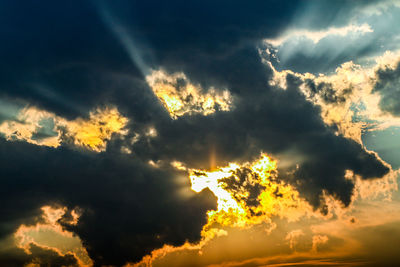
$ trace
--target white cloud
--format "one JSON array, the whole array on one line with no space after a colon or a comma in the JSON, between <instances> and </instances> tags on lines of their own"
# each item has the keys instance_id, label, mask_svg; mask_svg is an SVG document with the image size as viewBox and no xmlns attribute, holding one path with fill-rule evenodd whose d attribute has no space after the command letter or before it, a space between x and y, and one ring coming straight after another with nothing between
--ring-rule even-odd
<instances>
[{"instance_id":1,"label":"white cloud","mask_svg":"<svg viewBox=\"0 0 400 267\"><path fill-rule=\"evenodd\" d=\"M334 36L332 35L341 36L345 36L351 34L359 34L363 35L364 34L373 32L371 26L365 23L361 25L350 24L344 27L331 27L326 30L317 31L303 30L289 30L285 32L280 36L276 38L272 39L265 39L264 41L271 44L275 46L279 46L286 42L290 39L295 38L307 38L311 40L316 44L317 43L328 36Z\"/></svg>"}]
</instances>

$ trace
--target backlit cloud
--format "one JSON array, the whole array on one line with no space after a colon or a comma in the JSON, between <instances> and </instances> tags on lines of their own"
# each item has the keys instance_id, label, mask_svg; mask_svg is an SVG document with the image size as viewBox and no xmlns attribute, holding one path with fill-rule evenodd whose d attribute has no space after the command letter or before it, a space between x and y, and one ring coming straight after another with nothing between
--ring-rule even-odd
<instances>
[{"instance_id":1,"label":"backlit cloud","mask_svg":"<svg viewBox=\"0 0 400 267\"><path fill-rule=\"evenodd\" d=\"M42 207L43 214L42 222L39 222L35 225L31 226L21 225L14 234L16 242L18 247L23 249L28 254L32 254L31 249L32 245L54 251L61 256L64 256L70 254L74 256L78 261L79 266L84 267L93 265L92 261L89 257L86 250L83 246L81 239L72 233L65 230L63 228L59 222L66 213L66 208L54 208L49 206ZM72 212L72 220L62 222L69 224L76 224L79 217L74 209ZM37 257L39 255L33 255Z\"/></svg>"},{"instance_id":2,"label":"backlit cloud","mask_svg":"<svg viewBox=\"0 0 400 267\"><path fill-rule=\"evenodd\" d=\"M55 148L60 146L65 138L72 139L74 144L97 152L105 151L107 142L113 134L117 133L123 135L127 133L125 129L128 119L122 116L116 108L99 108L89 114L89 118L78 118L74 120L68 120L58 116L53 113L28 106L20 110L14 118L3 121L0 125L0 133L4 135L8 141L18 140L22 140L32 144L53 147Z\"/></svg>"},{"instance_id":3,"label":"backlit cloud","mask_svg":"<svg viewBox=\"0 0 400 267\"><path fill-rule=\"evenodd\" d=\"M265 42L269 43L275 46L279 46L291 39L307 38L311 40L315 43L318 43L321 39L325 38L330 35L337 36L345 36L351 34L364 34L372 32L371 26L365 23L361 25L354 25L352 24L347 26L341 27L332 27L326 30L315 31L303 30L295 30L289 31L285 33L277 39L266 39Z\"/></svg>"},{"instance_id":4,"label":"backlit cloud","mask_svg":"<svg viewBox=\"0 0 400 267\"><path fill-rule=\"evenodd\" d=\"M331 265L336 266L399 266L398 243L400 236L400 195L398 189L400 159L400 45L400 5L394 0L370 1L331 0L255 1L91 1L59 1L43 0L37 3L3 0L0 4L0 35L7 42L0 42L0 220L0 266L138 266L142 267Z\"/></svg>"},{"instance_id":5,"label":"backlit cloud","mask_svg":"<svg viewBox=\"0 0 400 267\"><path fill-rule=\"evenodd\" d=\"M393 53L388 51L383 55L375 58L375 65L372 67L363 67L352 62L348 62L344 63L336 69L335 73L330 75L319 74L318 76L309 73L301 74L289 70L277 71L269 61L265 61L273 70L274 74L273 79L269 82L274 86L278 86L283 89L287 88L286 81L288 75L299 78L302 83L300 87L308 100L321 107L321 115L327 125L336 125L338 128L338 132L361 143L361 135L363 130L385 129L391 126L395 126L400 125L400 121L395 112L388 112L388 110L396 104L395 96L390 98L391 104L385 102L389 94L395 92L393 85L393 81L388 81L384 73L394 73L398 67L400 60L398 53ZM378 89L381 87L387 89ZM266 53L270 53L268 49Z\"/></svg>"},{"instance_id":6,"label":"backlit cloud","mask_svg":"<svg viewBox=\"0 0 400 267\"><path fill-rule=\"evenodd\" d=\"M229 111L232 106L232 97L228 90L219 91L214 88L210 88L206 91L198 85L193 85L183 73L175 73L171 75L168 74L162 70L154 71L146 77L147 82L152 89L154 93L159 99L162 104L169 113L172 118L175 119L186 114L192 114L199 113L206 116L217 111Z\"/></svg>"}]
</instances>

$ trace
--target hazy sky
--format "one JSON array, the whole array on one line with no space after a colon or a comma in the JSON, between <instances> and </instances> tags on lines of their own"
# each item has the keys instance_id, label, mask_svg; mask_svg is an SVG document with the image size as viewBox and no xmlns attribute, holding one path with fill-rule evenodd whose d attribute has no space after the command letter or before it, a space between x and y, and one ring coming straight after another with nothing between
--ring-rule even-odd
<instances>
[{"instance_id":1,"label":"hazy sky","mask_svg":"<svg viewBox=\"0 0 400 267\"><path fill-rule=\"evenodd\" d=\"M397 184L400 162L400 3L396 0L220 1L13 1L3 0L0 4L0 200L0 266L7 266L395 266L400 265L400 197Z\"/></svg>"}]
</instances>

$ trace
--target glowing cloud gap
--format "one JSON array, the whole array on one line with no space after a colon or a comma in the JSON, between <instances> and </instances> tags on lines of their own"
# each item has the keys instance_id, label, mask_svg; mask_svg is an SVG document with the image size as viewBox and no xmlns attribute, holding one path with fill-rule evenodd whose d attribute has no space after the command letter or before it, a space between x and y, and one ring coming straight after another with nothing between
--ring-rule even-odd
<instances>
[{"instance_id":1,"label":"glowing cloud gap","mask_svg":"<svg viewBox=\"0 0 400 267\"><path fill-rule=\"evenodd\" d=\"M120 115L119 110L106 108L105 110L98 109L94 112L90 112L89 120L79 118L67 124L67 129L68 135L72 136L74 140L74 144L79 146L86 147L94 151L99 152L104 151L106 147L107 140L110 140L113 133L118 133L124 135L128 132L122 129L126 126L128 119Z\"/></svg>"},{"instance_id":2,"label":"glowing cloud gap","mask_svg":"<svg viewBox=\"0 0 400 267\"><path fill-rule=\"evenodd\" d=\"M199 113L206 116L217 111L228 111L231 109L232 101L232 97L228 90L220 91L212 87L206 91L199 85L195 85L191 83L184 73L180 73L168 74L162 70L153 70L150 75L146 76L147 82L152 89L154 93L159 99L172 118L175 119L186 114L192 114Z\"/></svg>"},{"instance_id":3,"label":"glowing cloud gap","mask_svg":"<svg viewBox=\"0 0 400 267\"><path fill-rule=\"evenodd\" d=\"M190 169L189 174L192 186L192 190L199 192L207 187L217 198L218 205L217 210L212 210L208 212L208 222L203 229L203 235L206 237L213 234L212 229L223 227L246 227L257 224L264 223L271 223L271 216L277 216L288 219L290 221L296 221L301 217L308 214L312 211L311 207L300 197L298 192L291 186L276 180L277 176L277 162L268 157L265 153L258 160L252 163L248 162L240 165L235 163L231 163L226 167L220 167L213 171L209 171Z\"/></svg>"},{"instance_id":4,"label":"glowing cloud gap","mask_svg":"<svg viewBox=\"0 0 400 267\"><path fill-rule=\"evenodd\" d=\"M15 117L15 118L3 121L0 125L0 132L8 141L20 140L37 145L46 146L55 148L61 146L62 142L69 140L75 145L89 149L96 152L104 151L106 148L107 141L111 139L112 135L116 133L123 135L127 134L127 130L124 129L128 121L128 119L121 115L116 108L107 107L103 108L98 108L94 111L90 112L88 119L80 118L69 121L52 113L29 106L20 110Z\"/></svg>"},{"instance_id":5,"label":"glowing cloud gap","mask_svg":"<svg viewBox=\"0 0 400 267\"><path fill-rule=\"evenodd\" d=\"M154 251L149 255L145 256L139 263L125 265L138 267L147 266L152 266L153 261L168 254L180 251L199 251L212 240L217 237L228 235L229 228L233 228L246 229L259 224L265 224L265 231L269 232L273 230L276 226L271 217L285 218L290 222L294 222L305 216L317 216L310 205L305 200L300 197L298 192L291 186L277 180L277 161L273 160L266 154L262 153L259 159L252 162L246 162L241 164L235 163L231 163L224 167L218 167L213 170L209 170L188 169L179 162L172 162L171 165L180 170L187 170L191 183L191 189L196 192L200 192L205 189L209 189L217 198L217 209L208 211L208 221L203 227L201 241L197 244L186 243L182 246L176 247L168 245Z\"/></svg>"},{"instance_id":6,"label":"glowing cloud gap","mask_svg":"<svg viewBox=\"0 0 400 267\"><path fill-rule=\"evenodd\" d=\"M41 208L43 212L42 219L44 221L32 226L21 225L14 234L17 246L22 249L28 254L32 253L30 249L31 245L33 244L39 247L52 250L62 256L69 254L73 254L78 261L79 266L84 267L94 266L90 258L79 237L63 229L59 222L67 212L67 208L56 208L49 206L45 206ZM73 209L71 213L72 220L66 221L67 220L62 221L67 224L74 225L76 224L79 218L79 214Z\"/></svg>"}]
</instances>

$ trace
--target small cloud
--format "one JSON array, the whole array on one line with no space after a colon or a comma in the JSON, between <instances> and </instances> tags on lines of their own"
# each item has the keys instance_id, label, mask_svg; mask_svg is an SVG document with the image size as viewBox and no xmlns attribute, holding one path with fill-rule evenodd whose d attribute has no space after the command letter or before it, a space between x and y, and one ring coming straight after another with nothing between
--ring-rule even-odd
<instances>
[{"instance_id":1,"label":"small cloud","mask_svg":"<svg viewBox=\"0 0 400 267\"><path fill-rule=\"evenodd\" d=\"M286 235L285 240L286 240L290 243L289 244L290 249L295 250L295 248L298 242L298 240L300 236L304 236L304 232L300 229L298 229L290 232Z\"/></svg>"},{"instance_id":2,"label":"small cloud","mask_svg":"<svg viewBox=\"0 0 400 267\"><path fill-rule=\"evenodd\" d=\"M73 144L83 147L96 152L105 151L107 142L111 139L112 135L116 133L124 135L128 132L124 129L129 119L121 115L117 109L109 107L99 108L89 114L89 118L78 118L74 120L68 120L58 116L53 113L33 107L28 106L20 110L14 118L3 121L0 125L0 133L4 135L8 141L20 140L37 145L52 147L59 147L65 139L71 139Z\"/></svg>"},{"instance_id":3,"label":"small cloud","mask_svg":"<svg viewBox=\"0 0 400 267\"><path fill-rule=\"evenodd\" d=\"M124 135L128 132L124 128L129 120L124 117L114 108L110 108L100 109L100 108L95 111L90 113L89 119L84 119L80 118L66 123L66 128L67 130L66 135L73 138L75 145L85 147L96 152L105 151L107 142L115 132Z\"/></svg>"},{"instance_id":4,"label":"small cloud","mask_svg":"<svg viewBox=\"0 0 400 267\"><path fill-rule=\"evenodd\" d=\"M53 251L58 255L63 257L69 255L73 255L78 261L79 266L83 267L92 266L93 264L79 237L64 229L59 222L61 221L68 224L72 225L76 224L79 218L79 211L75 210L70 211L71 218L66 220L62 217L67 213L67 207L59 207L45 206L41 208L43 212L41 222L31 226L21 225L14 234L17 246L25 251L28 255L35 253L34 248L40 248Z\"/></svg>"},{"instance_id":5,"label":"small cloud","mask_svg":"<svg viewBox=\"0 0 400 267\"><path fill-rule=\"evenodd\" d=\"M324 235L314 235L312 238L312 251L316 252L318 251L318 247L328 242L329 239L328 236Z\"/></svg>"},{"instance_id":6,"label":"small cloud","mask_svg":"<svg viewBox=\"0 0 400 267\"><path fill-rule=\"evenodd\" d=\"M164 107L169 113L172 118L175 119L186 114L192 114L199 113L206 116L217 111L230 111L232 104L232 97L228 90L220 91L210 87L206 92L200 85L195 85L191 83L184 73L180 73L168 74L162 70L154 71L146 77L147 82L152 89L154 93L159 99Z\"/></svg>"},{"instance_id":7,"label":"small cloud","mask_svg":"<svg viewBox=\"0 0 400 267\"><path fill-rule=\"evenodd\" d=\"M290 30L284 33L280 37L273 39L265 39L264 41L271 44L275 46L280 46L284 43L291 39L298 38L306 38L312 40L313 43L316 44L321 40L329 36L346 36L350 34L359 34L363 35L364 34L373 32L371 26L366 23L359 25L352 24L342 27L331 27L325 30L318 31L302 30Z\"/></svg>"}]
</instances>

